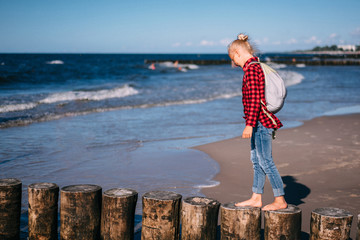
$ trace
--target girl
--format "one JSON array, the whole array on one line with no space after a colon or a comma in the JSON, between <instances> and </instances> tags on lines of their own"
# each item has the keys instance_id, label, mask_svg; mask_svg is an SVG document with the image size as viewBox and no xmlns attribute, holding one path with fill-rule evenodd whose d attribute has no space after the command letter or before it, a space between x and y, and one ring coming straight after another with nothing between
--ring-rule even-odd
<instances>
[{"instance_id":1,"label":"girl","mask_svg":"<svg viewBox=\"0 0 360 240\"><path fill-rule=\"evenodd\" d=\"M262 207L262 196L266 174L268 177L272 187L275 199L273 203L265 206L262 210L275 210L287 208L287 204L284 198L284 192L283 183L279 173L272 159L272 137L275 129L282 127L280 120L271 112L267 110L265 98L265 81L264 74L261 68L260 64L249 64L252 62L257 62L259 59L253 56L254 50L248 41L248 36L240 33L237 40L234 40L228 47L228 53L234 65L242 67L244 73L242 90L243 102L246 125L241 138L251 138L251 160L253 164L254 174L253 185L252 189L253 193L250 199L236 204L236 206L247 206Z\"/></svg>"}]
</instances>

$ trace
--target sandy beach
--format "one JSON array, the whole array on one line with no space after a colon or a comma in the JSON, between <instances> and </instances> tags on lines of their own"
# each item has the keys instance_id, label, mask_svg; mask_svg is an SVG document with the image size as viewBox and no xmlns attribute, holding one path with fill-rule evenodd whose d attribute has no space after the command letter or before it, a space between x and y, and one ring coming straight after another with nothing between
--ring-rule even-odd
<instances>
[{"instance_id":1,"label":"sandy beach","mask_svg":"<svg viewBox=\"0 0 360 240\"><path fill-rule=\"evenodd\" d=\"M354 216L351 232L351 237L355 240L357 217L360 211L360 114L352 114L352 115L320 117L306 122L301 127L279 130L276 138L273 142L273 157L283 179L285 188L285 197L288 203L296 205L302 209L302 230L305 237L309 231L311 210L322 207L336 207L350 211ZM215 198L222 203L245 200L251 196L251 190L253 174L252 165L250 161L250 139L235 138L195 147L193 148L203 151L220 164L220 172L215 176L215 180L221 182L217 187L205 188L201 191L208 197ZM273 202L273 194L268 178L265 185L265 192L263 196L263 205ZM239 126L239 136L241 130Z\"/></svg>"}]
</instances>

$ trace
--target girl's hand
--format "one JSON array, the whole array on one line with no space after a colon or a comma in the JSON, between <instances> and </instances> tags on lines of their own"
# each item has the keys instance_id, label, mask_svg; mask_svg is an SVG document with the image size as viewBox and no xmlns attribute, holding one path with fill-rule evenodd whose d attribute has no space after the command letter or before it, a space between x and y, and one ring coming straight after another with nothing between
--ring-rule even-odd
<instances>
[{"instance_id":1,"label":"girl's hand","mask_svg":"<svg viewBox=\"0 0 360 240\"><path fill-rule=\"evenodd\" d=\"M251 138L253 130L253 127L251 126L246 126L242 134L242 138Z\"/></svg>"}]
</instances>

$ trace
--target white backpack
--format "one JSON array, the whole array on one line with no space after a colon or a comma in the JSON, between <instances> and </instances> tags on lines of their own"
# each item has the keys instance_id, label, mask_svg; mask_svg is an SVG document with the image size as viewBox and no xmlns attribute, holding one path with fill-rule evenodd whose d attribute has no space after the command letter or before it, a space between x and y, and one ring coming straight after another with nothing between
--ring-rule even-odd
<instances>
[{"instance_id":1,"label":"white backpack","mask_svg":"<svg viewBox=\"0 0 360 240\"><path fill-rule=\"evenodd\" d=\"M280 111L284 104L284 103L286 96L286 90L284 81L276 71L265 63L257 62L252 62L248 65L256 63L260 64L265 76L265 92L266 106L269 111L273 113L276 113ZM265 105L262 101L261 104Z\"/></svg>"}]
</instances>

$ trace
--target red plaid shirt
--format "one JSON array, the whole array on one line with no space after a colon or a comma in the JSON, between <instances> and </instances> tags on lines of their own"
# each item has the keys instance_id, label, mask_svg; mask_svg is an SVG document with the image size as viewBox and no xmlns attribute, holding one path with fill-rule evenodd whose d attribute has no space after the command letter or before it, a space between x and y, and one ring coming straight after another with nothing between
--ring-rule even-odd
<instances>
[{"instance_id":1,"label":"red plaid shirt","mask_svg":"<svg viewBox=\"0 0 360 240\"><path fill-rule=\"evenodd\" d=\"M249 65L249 63L254 61L258 61L258 57L254 57L247 60L243 67L244 75L243 79L242 92L242 101L244 106L244 110L246 125L249 126L255 127L258 121L267 128L272 128L277 129L283 126L279 119L271 112L267 110L266 106L265 93L265 77L260 65L258 64L253 64ZM265 106L261 104L261 100L265 105Z\"/></svg>"}]
</instances>

